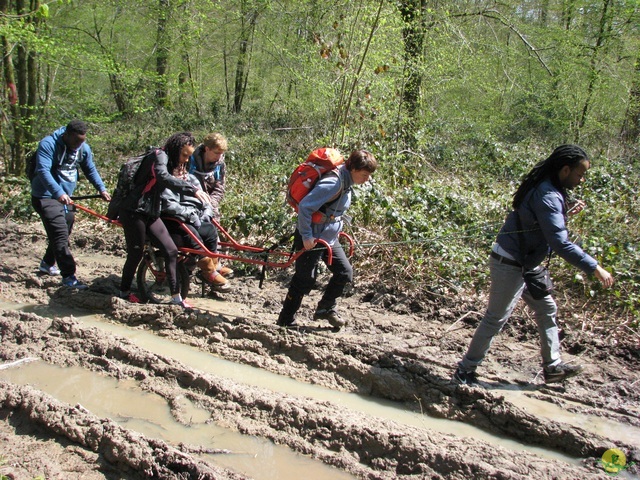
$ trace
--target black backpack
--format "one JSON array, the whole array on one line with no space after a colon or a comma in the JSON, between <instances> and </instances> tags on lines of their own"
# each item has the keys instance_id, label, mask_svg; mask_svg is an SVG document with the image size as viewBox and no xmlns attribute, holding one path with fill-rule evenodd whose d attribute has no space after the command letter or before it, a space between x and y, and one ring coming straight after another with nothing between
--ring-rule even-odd
<instances>
[{"instance_id":1,"label":"black backpack","mask_svg":"<svg viewBox=\"0 0 640 480\"><path fill-rule=\"evenodd\" d=\"M37 149L28 153L25 157L25 176L31 181L35 176L36 167Z\"/></svg>"},{"instance_id":2,"label":"black backpack","mask_svg":"<svg viewBox=\"0 0 640 480\"><path fill-rule=\"evenodd\" d=\"M121 166L118 174L117 183L112 195L108 210L106 216L112 220L117 219L121 207L125 200L136 185L135 177L144 159L150 154L158 150L157 147L150 147L144 154L130 158Z\"/></svg>"}]
</instances>

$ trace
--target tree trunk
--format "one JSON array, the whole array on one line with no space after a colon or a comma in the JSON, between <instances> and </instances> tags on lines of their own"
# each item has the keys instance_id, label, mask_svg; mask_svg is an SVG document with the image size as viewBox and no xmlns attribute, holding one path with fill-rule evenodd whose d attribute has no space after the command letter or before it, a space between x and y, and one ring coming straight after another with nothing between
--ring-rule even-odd
<instances>
[{"instance_id":1,"label":"tree trunk","mask_svg":"<svg viewBox=\"0 0 640 480\"><path fill-rule=\"evenodd\" d=\"M597 81L599 76L598 65L599 53L606 42L606 40L610 33L611 27L611 21L609 9L611 0L604 0L600 19L599 28L590 62L590 66L589 79L587 87L587 95L582 110L575 135L575 140L578 141L580 132L586 123L590 109Z\"/></svg>"},{"instance_id":2,"label":"tree trunk","mask_svg":"<svg viewBox=\"0 0 640 480\"><path fill-rule=\"evenodd\" d=\"M3 63L3 77L9 102L9 109L6 113L11 134L6 136L3 131L2 139L9 138L10 154L5 154L7 173L18 174L23 170L24 160L25 144L33 144L36 139L33 133L35 124L39 114L38 97L38 75L39 65L37 54L28 48L28 42L22 41L12 45L6 37L2 37L1 44ZM40 0L31 0L27 6L24 0L15 0L15 11L10 11L12 1L7 0L0 0L0 13L7 15L19 15L26 26L32 24L37 32L40 22L35 13L40 7ZM17 57L14 63L13 51Z\"/></svg>"},{"instance_id":3,"label":"tree trunk","mask_svg":"<svg viewBox=\"0 0 640 480\"><path fill-rule=\"evenodd\" d=\"M167 87L167 79L169 48L169 42L167 30L167 26L169 14L169 0L159 0L159 9L157 29L156 56L156 71L157 75L156 100L158 106L163 107L167 105L168 96Z\"/></svg>"},{"instance_id":4,"label":"tree trunk","mask_svg":"<svg viewBox=\"0 0 640 480\"><path fill-rule=\"evenodd\" d=\"M116 106L119 112L125 116L131 114L129 107L129 100L127 96L126 91L120 79L120 73L116 71L108 74L111 88ZM113 58L114 66L116 60Z\"/></svg>"},{"instance_id":5,"label":"tree trunk","mask_svg":"<svg viewBox=\"0 0 640 480\"><path fill-rule=\"evenodd\" d=\"M199 91L196 84L196 80L192 63L193 63L189 54L185 53L183 56L183 61L187 69L187 73L181 72L179 78L179 83L181 86L181 91L187 88L185 86L188 80L188 89L191 93L191 97L195 107L196 115L201 116L202 115L199 96Z\"/></svg>"},{"instance_id":6,"label":"tree trunk","mask_svg":"<svg viewBox=\"0 0 640 480\"><path fill-rule=\"evenodd\" d=\"M238 58L236 66L235 85L234 91L233 112L238 114L241 110L243 101L246 90L249 75L250 55L250 51L251 41L258 17L258 10L254 10L244 13L247 6L247 2L242 1L242 17L241 34Z\"/></svg>"},{"instance_id":7,"label":"tree trunk","mask_svg":"<svg viewBox=\"0 0 640 480\"><path fill-rule=\"evenodd\" d=\"M548 22L549 4L549 0L543 0L541 1L540 10L539 21L541 26L546 27Z\"/></svg>"},{"instance_id":8,"label":"tree trunk","mask_svg":"<svg viewBox=\"0 0 640 480\"><path fill-rule=\"evenodd\" d=\"M13 131L9 144L10 154L6 156L7 160L5 164L7 173L18 174L23 161L23 148L22 144L24 136L24 128L22 120L22 110L26 103L26 68L19 69L20 65L19 63L17 70L14 66L12 51L17 51L14 50L6 37L2 37L3 58L4 70L4 78L7 91L9 94L10 113L9 124ZM3 13L9 13L9 2L5 0L0 1L0 11ZM24 2L20 0L16 2L16 14L24 14ZM19 58L25 55L24 49L17 48ZM7 138L4 134L2 138Z\"/></svg>"},{"instance_id":9,"label":"tree trunk","mask_svg":"<svg viewBox=\"0 0 640 480\"><path fill-rule=\"evenodd\" d=\"M36 120L38 116L38 69L38 58L35 51L27 51L27 75L28 90L26 102L27 108L27 115L25 118L26 129L25 127L25 142L35 142L34 132ZM37 33L40 23L40 19L34 14L30 20ZM30 8L32 12L37 12L40 7L40 0L31 0L31 6Z\"/></svg>"},{"instance_id":10,"label":"tree trunk","mask_svg":"<svg viewBox=\"0 0 640 480\"><path fill-rule=\"evenodd\" d=\"M358 66L351 80L345 75L342 89L335 116L337 119L336 125L342 127L342 136L340 139L340 143L344 142L345 128L349 122L349 114L360 78L371 44L374 34L378 28L382 10L384 4L384 0L380 0L379 6L370 30L364 50L360 57ZM336 142L335 134L332 134L332 142Z\"/></svg>"},{"instance_id":11,"label":"tree trunk","mask_svg":"<svg viewBox=\"0 0 640 480\"><path fill-rule=\"evenodd\" d=\"M13 137L8 145L10 150L9 154L4 154L7 173L17 174L22 153L21 149L22 133L20 126L20 111L18 102L17 89L15 82L15 77L11 52L11 47L6 37L2 37L2 50L4 70L4 82L7 88L9 99L10 121L8 122L9 128L13 128ZM3 133L2 137L4 140L7 136Z\"/></svg>"},{"instance_id":12,"label":"tree trunk","mask_svg":"<svg viewBox=\"0 0 640 480\"><path fill-rule=\"evenodd\" d=\"M634 70L634 75L632 85L630 90L628 106L626 113L621 135L627 144L633 144L640 139L640 56L639 54L635 61Z\"/></svg>"},{"instance_id":13,"label":"tree trunk","mask_svg":"<svg viewBox=\"0 0 640 480\"><path fill-rule=\"evenodd\" d=\"M409 123L406 127L405 138L411 141L417 120L421 92L422 76L420 70L423 63L423 52L426 33L426 14L427 0L401 0L398 4L400 14L404 23L402 33L404 45L405 83L403 94L403 103L409 118Z\"/></svg>"},{"instance_id":14,"label":"tree trunk","mask_svg":"<svg viewBox=\"0 0 640 480\"><path fill-rule=\"evenodd\" d=\"M562 23L565 29L566 30L570 30L573 17L575 9L575 0L564 0L562 4Z\"/></svg>"}]
</instances>

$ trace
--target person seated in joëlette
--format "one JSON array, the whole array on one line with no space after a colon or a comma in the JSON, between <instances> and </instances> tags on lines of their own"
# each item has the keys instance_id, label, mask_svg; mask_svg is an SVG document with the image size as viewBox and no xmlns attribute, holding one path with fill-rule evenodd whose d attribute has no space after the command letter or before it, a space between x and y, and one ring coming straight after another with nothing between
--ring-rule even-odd
<instances>
[{"instance_id":1,"label":"person seated in jo\u00eblette","mask_svg":"<svg viewBox=\"0 0 640 480\"><path fill-rule=\"evenodd\" d=\"M217 252L218 232L211 220L215 214L210 203L203 202L197 196L179 192L166 188L161 194L161 214L167 229L176 242L197 250L201 246L175 221L165 218L170 217L180 220L203 245L211 252ZM197 262L199 270L198 275L203 281L211 286L214 291L223 292L230 290L230 282L219 271L219 258L202 255ZM170 165L169 170L172 175L193 185L197 192L202 190L198 179L187 171L186 162L182 161L175 165Z\"/></svg>"}]
</instances>

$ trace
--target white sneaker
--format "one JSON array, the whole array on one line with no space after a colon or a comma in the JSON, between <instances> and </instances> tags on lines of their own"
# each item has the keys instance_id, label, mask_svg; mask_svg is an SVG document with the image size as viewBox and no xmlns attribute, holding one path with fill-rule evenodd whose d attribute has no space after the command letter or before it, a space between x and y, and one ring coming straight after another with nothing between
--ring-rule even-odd
<instances>
[{"instance_id":1,"label":"white sneaker","mask_svg":"<svg viewBox=\"0 0 640 480\"><path fill-rule=\"evenodd\" d=\"M39 271L41 272L52 276L56 276L60 274L60 271L57 266L53 265L51 266L49 265L43 261L42 260L39 266Z\"/></svg>"}]
</instances>

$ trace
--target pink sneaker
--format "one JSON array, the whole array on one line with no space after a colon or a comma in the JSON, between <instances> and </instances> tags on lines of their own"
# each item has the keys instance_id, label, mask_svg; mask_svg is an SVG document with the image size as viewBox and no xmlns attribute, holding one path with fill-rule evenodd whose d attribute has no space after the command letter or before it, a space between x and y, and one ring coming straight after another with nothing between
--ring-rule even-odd
<instances>
[{"instance_id":1,"label":"pink sneaker","mask_svg":"<svg viewBox=\"0 0 640 480\"><path fill-rule=\"evenodd\" d=\"M132 294L129 294L128 298L127 298L130 303L141 303L141 301L135 294L131 293Z\"/></svg>"},{"instance_id":2,"label":"pink sneaker","mask_svg":"<svg viewBox=\"0 0 640 480\"><path fill-rule=\"evenodd\" d=\"M185 309L186 310L192 310L195 308L194 307L190 305L187 301L179 297L179 299L172 298L171 303L173 305L178 305Z\"/></svg>"},{"instance_id":3,"label":"pink sneaker","mask_svg":"<svg viewBox=\"0 0 640 480\"><path fill-rule=\"evenodd\" d=\"M129 292L119 292L118 297L122 299L126 300L131 303L142 303L140 299L134 294Z\"/></svg>"}]
</instances>

